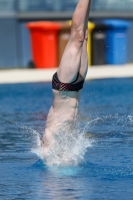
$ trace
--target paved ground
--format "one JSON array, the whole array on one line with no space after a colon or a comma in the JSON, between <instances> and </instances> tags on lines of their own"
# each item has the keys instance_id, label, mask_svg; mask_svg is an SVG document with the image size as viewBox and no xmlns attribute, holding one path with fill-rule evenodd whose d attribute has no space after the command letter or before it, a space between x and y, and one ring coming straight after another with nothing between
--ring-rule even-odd
<instances>
[{"instance_id":1,"label":"paved ground","mask_svg":"<svg viewBox=\"0 0 133 200\"><path fill-rule=\"evenodd\" d=\"M0 70L0 84L16 83L41 82L47 81L48 82L52 80L52 76L56 70L56 69L16 69L13 69L9 70ZM86 79L86 80L93 79L115 78L120 77L133 77L133 64L128 64L130 65L112 66L103 66L89 67L88 73Z\"/></svg>"}]
</instances>

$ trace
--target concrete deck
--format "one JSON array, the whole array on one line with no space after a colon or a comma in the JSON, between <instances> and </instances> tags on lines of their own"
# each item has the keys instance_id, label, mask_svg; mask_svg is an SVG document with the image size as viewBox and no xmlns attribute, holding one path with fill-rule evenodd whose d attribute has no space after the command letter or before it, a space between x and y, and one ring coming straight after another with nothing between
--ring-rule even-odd
<instances>
[{"instance_id":1,"label":"concrete deck","mask_svg":"<svg viewBox=\"0 0 133 200\"><path fill-rule=\"evenodd\" d=\"M52 80L52 76L56 70L56 68L52 69L14 69L4 70L0 70L0 84L4 84L21 83L40 82L49 82ZM130 65L112 66L103 66L89 67L87 75L86 80L97 79L114 78L129 77L133 77L133 64L128 64Z\"/></svg>"}]
</instances>

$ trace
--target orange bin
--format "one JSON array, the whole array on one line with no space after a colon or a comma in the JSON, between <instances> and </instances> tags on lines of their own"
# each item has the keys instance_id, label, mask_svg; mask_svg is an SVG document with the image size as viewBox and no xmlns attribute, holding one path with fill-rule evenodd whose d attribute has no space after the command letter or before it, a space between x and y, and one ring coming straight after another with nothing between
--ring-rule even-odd
<instances>
[{"instance_id":1,"label":"orange bin","mask_svg":"<svg viewBox=\"0 0 133 200\"><path fill-rule=\"evenodd\" d=\"M45 21L46 22L41 21L39 22L31 22L26 24L26 28L28 28L30 32L31 48L32 56L32 60L35 65L36 68L50 68L57 67L58 60L57 49L57 41L58 43L57 35L59 28L60 30L60 25L57 23Z\"/></svg>"}]
</instances>

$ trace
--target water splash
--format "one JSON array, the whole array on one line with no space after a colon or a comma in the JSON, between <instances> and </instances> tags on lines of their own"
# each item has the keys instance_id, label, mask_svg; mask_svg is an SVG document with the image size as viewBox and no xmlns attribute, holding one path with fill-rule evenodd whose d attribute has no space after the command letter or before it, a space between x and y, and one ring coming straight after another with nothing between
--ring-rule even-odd
<instances>
[{"instance_id":1,"label":"water splash","mask_svg":"<svg viewBox=\"0 0 133 200\"><path fill-rule=\"evenodd\" d=\"M52 143L49 148L49 152L48 150L47 155L44 156L44 152L42 148L40 146L40 135L34 132L34 136L36 137L36 147L35 145L32 149L32 153L34 153L38 155L44 162L46 165L50 166L57 165L55 166L64 165L73 165L75 166L84 161L84 157L86 152L87 152L87 148L91 147L93 142L94 142L92 139L84 137L87 131L88 124L83 128L81 128L80 123L77 123L76 128L70 131L68 128L69 127L64 126L60 128L58 133L55 136Z\"/></svg>"},{"instance_id":2,"label":"water splash","mask_svg":"<svg viewBox=\"0 0 133 200\"><path fill-rule=\"evenodd\" d=\"M133 122L133 116L132 115L128 115L128 119L132 125Z\"/></svg>"}]
</instances>

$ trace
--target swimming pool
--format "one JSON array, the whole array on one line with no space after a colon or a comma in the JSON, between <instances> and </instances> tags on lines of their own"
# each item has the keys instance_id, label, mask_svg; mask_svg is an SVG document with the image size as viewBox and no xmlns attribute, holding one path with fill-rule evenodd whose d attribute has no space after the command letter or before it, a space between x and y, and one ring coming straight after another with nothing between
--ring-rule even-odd
<instances>
[{"instance_id":1,"label":"swimming pool","mask_svg":"<svg viewBox=\"0 0 133 200\"><path fill-rule=\"evenodd\" d=\"M79 113L80 117L81 125L86 126L86 139L91 144L86 153L83 162L73 166L46 166L32 150L36 148L37 142L37 135L42 134L45 126L45 122L48 111L52 101L51 88L51 83L38 83L24 84L0 85L0 160L0 199L33 199L37 200L48 199L87 199L91 200L98 199L118 200L133 199L133 123L133 79L127 78L123 79L94 80L86 82L82 94Z\"/></svg>"}]
</instances>

